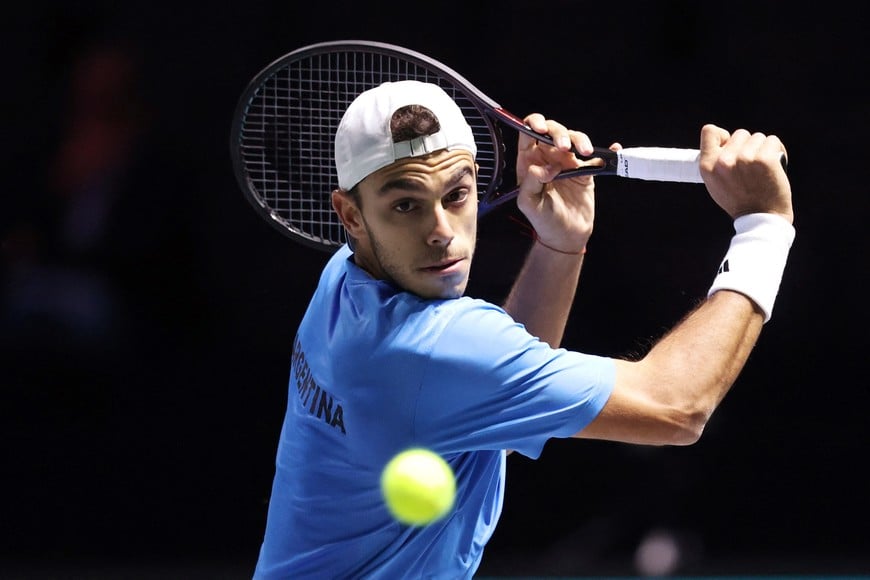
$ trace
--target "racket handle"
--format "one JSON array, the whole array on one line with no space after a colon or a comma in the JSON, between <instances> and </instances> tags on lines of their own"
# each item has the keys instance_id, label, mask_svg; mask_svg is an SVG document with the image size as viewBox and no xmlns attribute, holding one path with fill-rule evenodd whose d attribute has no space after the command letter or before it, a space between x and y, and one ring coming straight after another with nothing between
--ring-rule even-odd
<instances>
[{"instance_id":1,"label":"racket handle","mask_svg":"<svg viewBox=\"0 0 870 580\"><path fill-rule=\"evenodd\" d=\"M589 165L576 169L563 172L556 177L558 179L583 175L613 175L630 178L656 181L690 183L704 183L700 173L699 162L700 150L662 147L628 147L615 152L608 149L597 148L592 156L579 156L585 159L604 159L605 166ZM516 197L519 189L515 188L509 191L490 195L480 201L478 212L479 217L488 213L498 206ZM784 154L779 158L783 169L787 171L787 160Z\"/></svg>"},{"instance_id":2,"label":"racket handle","mask_svg":"<svg viewBox=\"0 0 870 580\"><path fill-rule=\"evenodd\" d=\"M700 153L699 149L689 149L658 147L630 147L617 151L616 176L647 180L692 183L703 183L699 168L698 161Z\"/></svg>"}]
</instances>

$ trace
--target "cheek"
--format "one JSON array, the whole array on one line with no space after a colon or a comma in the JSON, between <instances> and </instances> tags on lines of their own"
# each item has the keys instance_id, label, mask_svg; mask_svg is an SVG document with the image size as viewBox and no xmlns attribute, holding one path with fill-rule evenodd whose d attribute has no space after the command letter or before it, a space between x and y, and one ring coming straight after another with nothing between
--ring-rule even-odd
<instances>
[{"instance_id":1,"label":"cheek","mask_svg":"<svg viewBox=\"0 0 870 580\"><path fill-rule=\"evenodd\" d=\"M409 241L414 234L415 230L407 222L403 223L390 220L382 220L376 223L374 234L382 244L389 244L391 248L402 248L406 247Z\"/></svg>"},{"instance_id":2,"label":"cheek","mask_svg":"<svg viewBox=\"0 0 870 580\"><path fill-rule=\"evenodd\" d=\"M379 258L385 265L395 269L400 264L404 262L409 249L415 246L413 237L414 233L413 228L407 227L407 224L398 224L390 220L386 220L381 216L372 216L366 223L367 234L377 252Z\"/></svg>"},{"instance_id":3,"label":"cheek","mask_svg":"<svg viewBox=\"0 0 870 580\"><path fill-rule=\"evenodd\" d=\"M363 212L363 216L366 228L370 236L382 241L393 239L399 230L394 220L389 219L389 214L379 211L369 209Z\"/></svg>"},{"instance_id":4,"label":"cheek","mask_svg":"<svg viewBox=\"0 0 870 580\"><path fill-rule=\"evenodd\" d=\"M477 215L476 211L475 211L466 216L462 224L462 231L472 240L476 239L477 227L478 223L477 219Z\"/></svg>"}]
</instances>

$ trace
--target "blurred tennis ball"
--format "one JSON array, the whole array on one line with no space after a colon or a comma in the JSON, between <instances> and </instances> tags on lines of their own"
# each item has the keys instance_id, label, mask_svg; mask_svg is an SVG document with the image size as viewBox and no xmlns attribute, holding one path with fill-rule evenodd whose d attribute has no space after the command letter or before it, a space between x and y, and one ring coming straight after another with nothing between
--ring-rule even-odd
<instances>
[{"instance_id":1,"label":"blurred tennis ball","mask_svg":"<svg viewBox=\"0 0 870 580\"><path fill-rule=\"evenodd\" d=\"M394 518L404 524L414 526L425 526L445 516L453 506L456 490L455 476L449 464L438 454L423 448L411 448L397 454L386 465L381 476L381 490L388 509Z\"/></svg>"}]
</instances>

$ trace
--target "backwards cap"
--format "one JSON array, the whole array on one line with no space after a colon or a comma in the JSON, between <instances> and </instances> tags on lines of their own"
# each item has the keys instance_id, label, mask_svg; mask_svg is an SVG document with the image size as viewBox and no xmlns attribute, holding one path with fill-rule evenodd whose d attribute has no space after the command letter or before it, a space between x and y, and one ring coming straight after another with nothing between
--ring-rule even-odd
<instances>
[{"instance_id":1,"label":"backwards cap","mask_svg":"<svg viewBox=\"0 0 870 580\"><path fill-rule=\"evenodd\" d=\"M372 173L403 158L421 156L443 149L464 149L476 157L476 147L472 131L458 105L437 85L411 80L393 82L387 82L361 93L350 105L341 119L335 138L335 158L339 187L346 190L350 189ZM427 108L434 114L440 125L440 130L433 134L397 143L393 143L390 125L393 114L399 109L409 105L419 105Z\"/></svg>"}]
</instances>

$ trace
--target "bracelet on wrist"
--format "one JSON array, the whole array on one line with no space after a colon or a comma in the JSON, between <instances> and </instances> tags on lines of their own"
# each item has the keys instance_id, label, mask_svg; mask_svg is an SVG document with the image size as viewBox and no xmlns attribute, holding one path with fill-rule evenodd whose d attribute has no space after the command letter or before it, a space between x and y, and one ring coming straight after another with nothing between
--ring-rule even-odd
<instances>
[{"instance_id":1,"label":"bracelet on wrist","mask_svg":"<svg viewBox=\"0 0 870 580\"><path fill-rule=\"evenodd\" d=\"M563 254L568 255L584 255L586 252L586 248L585 246L578 251L567 251L556 248L549 245L544 242L538 237L535 231L534 237L534 241L544 247L552 251Z\"/></svg>"},{"instance_id":2,"label":"bracelet on wrist","mask_svg":"<svg viewBox=\"0 0 870 580\"><path fill-rule=\"evenodd\" d=\"M551 246L541 240L540 239L535 229L530 225L519 220L512 216L508 216L509 219L515 223L519 224L522 229L522 234L528 237L531 237L533 241L552 251L567 255L584 255L586 252L586 245L578 251L565 251Z\"/></svg>"}]
</instances>

